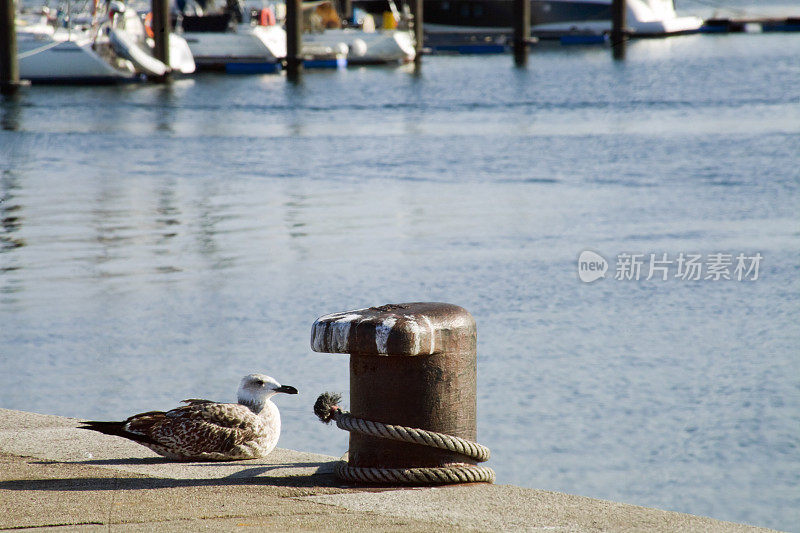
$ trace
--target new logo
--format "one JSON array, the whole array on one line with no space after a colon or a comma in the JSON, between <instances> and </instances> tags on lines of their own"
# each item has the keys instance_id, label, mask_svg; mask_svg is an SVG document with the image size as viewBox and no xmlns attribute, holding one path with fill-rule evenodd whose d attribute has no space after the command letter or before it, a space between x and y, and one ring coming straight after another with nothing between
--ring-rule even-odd
<instances>
[{"instance_id":1,"label":"new logo","mask_svg":"<svg viewBox=\"0 0 800 533\"><path fill-rule=\"evenodd\" d=\"M580 253L578 260L578 273L580 280L586 283L592 282L600 278L604 278L605 274L608 269L608 263L602 256L592 251L586 250Z\"/></svg>"}]
</instances>

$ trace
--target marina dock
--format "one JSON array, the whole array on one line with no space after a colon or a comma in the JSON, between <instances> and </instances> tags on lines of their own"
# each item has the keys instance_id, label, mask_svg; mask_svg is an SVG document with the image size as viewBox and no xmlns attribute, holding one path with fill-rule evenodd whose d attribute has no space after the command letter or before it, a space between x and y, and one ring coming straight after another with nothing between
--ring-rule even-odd
<instances>
[{"instance_id":1,"label":"marina dock","mask_svg":"<svg viewBox=\"0 0 800 533\"><path fill-rule=\"evenodd\" d=\"M745 17L743 18L711 18L706 20L700 30L701 33L737 33L756 32L760 31L765 32L795 32L800 31L800 17L788 17L784 18L768 17Z\"/></svg>"},{"instance_id":2,"label":"marina dock","mask_svg":"<svg viewBox=\"0 0 800 533\"><path fill-rule=\"evenodd\" d=\"M406 488L344 485L333 476L334 457L278 448L263 460L215 463L172 463L129 441L78 429L76 419L0 409L0 497L5 511L0 518L0 529L13 529L58 527L73 531L115 530L122 531L158 530L167 532L209 530L226 531L253 528L271 531L443 531L520 531L547 530L570 531L662 531L753 532L770 530L685 514L509 485L470 484L442 487Z\"/></svg>"}]
</instances>

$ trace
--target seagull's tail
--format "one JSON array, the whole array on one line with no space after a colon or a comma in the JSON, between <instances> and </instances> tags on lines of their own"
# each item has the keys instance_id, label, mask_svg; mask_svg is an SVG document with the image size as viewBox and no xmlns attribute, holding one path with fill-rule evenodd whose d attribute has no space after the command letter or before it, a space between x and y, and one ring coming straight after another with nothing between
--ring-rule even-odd
<instances>
[{"instance_id":1,"label":"seagull's tail","mask_svg":"<svg viewBox=\"0 0 800 533\"><path fill-rule=\"evenodd\" d=\"M130 430L129 425L129 420L119 422L99 421L82 421L78 429L87 429L110 435L117 436L132 440L144 445L155 444L159 444L147 435Z\"/></svg>"},{"instance_id":2,"label":"seagull's tail","mask_svg":"<svg viewBox=\"0 0 800 533\"><path fill-rule=\"evenodd\" d=\"M125 428L126 422L93 421L81 421L81 425L78 429L86 429L117 436L123 436L129 438L128 433Z\"/></svg>"}]
</instances>

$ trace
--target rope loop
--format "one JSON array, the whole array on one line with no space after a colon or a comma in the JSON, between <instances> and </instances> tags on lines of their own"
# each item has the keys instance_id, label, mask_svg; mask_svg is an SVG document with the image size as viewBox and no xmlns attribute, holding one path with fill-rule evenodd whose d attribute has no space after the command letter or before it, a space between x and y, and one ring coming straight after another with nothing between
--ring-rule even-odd
<instances>
[{"instance_id":1,"label":"rope loop","mask_svg":"<svg viewBox=\"0 0 800 533\"><path fill-rule=\"evenodd\" d=\"M338 406L341 396L324 392L318 399L313 409L322 422L329 423L332 419L340 429L369 436L413 443L455 452L480 462L488 461L491 450L481 444L451 435L420 429L371 421L355 417ZM464 464L457 464L439 467L404 468L354 467L344 460L336 464L335 474L341 479L358 482L377 483L432 484L494 482L495 474L491 468Z\"/></svg>"},{"instance_id":2,"label":"rope loop","mask_svg":"<svg viewBox=\"0 0 800 533\"><path fill-rule=\"evenodd\" d=\"M333 418L340 429L365 435L399 441L414 443L444 450L452 451L466 456L480 462L486 462L490 456L490 449L478 443L458 437L445 434L421 429L370 421L354 417L349 413L337 409L333 414Z\"/></svg>"},{"instance_id":3,"label":"rope loop","mask_svg":"<svg viewBox=\"0 0 800 533\"><path fill-rule=\"evenodd\" d=\"M493 483L495 479L495 473L491 468L485 467L466 465L439 467L416 468L400 469L368 467L351 467L345 461L341 461L336 464L335 472L338 477L345 480L370 483L398 483L418 485L425 484L476 483L480 482Z\"/></svg>"}]
</instances>

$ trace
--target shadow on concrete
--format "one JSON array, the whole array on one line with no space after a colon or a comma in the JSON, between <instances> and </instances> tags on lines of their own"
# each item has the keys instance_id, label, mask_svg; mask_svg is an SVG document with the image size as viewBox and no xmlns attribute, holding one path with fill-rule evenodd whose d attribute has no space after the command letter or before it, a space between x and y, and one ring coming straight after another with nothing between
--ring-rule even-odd
<instances>
[{"instance_id":1,"label":"shadow on concrete","mask_svg":"<svg viewBox=\"0 0 800 533\"><path fill-rule=\"evenodd\" d=\"M255 486L262 485L280 487L294 487L299 488L320 487L347 488L331 474L317 474L306 476L289 476L207 479L126 478L103 478L93 477L81 478L14 480L0 482L0 490L31 491L91 491L114 490L144 490L186 487L243 486Z\"/></svg>"},{"instance_id":2,"label":"shadow on concrete","mask_svg":"<svg viewBox=\"0 0 800 533\"><path fill-rule=\"evenodd\" d=\"M147 457L145 458L128 458L116 459L94 460L76 461L75 464L94 465L144 465L161 464L174 462L162 457Z\"/></svg>"},{"instance_id":3,"label":"shadow on concrete","mask_svg":"<svg viewBox=\"0 0 800 533\"><path fill-rule=\"evenodd\" d=\"M144 458L131 458L97 459L71 462L67 464L77 464L91 466L131 466L173 464L190 467L195 467L210 470L220 467L241 466L242 461L183 461L173 460L162 457L148 457ZM333 471L333 467L323 463L315 462L296 462L290 463L254 464L252 468L242 470L229 477L239 477L252 476L272 470L282 468L311 468L318 467L327 470ZM38 464L51 464L51 461L39 461Z\"/></svg>"},{"instance_id":4,"label":"shadow on concrete","mask_svg":"<svg viewBox=\"0 0 800 533\"><path fill-rule=\"evenodd\" d=\"M182 479L151 477L83 477L0 481L0 490L75 491L112 490L140 490L183 487L248 486L265 486L305 488L312 487L330 487L343 488L348 487L334 477L333 468L325 464L297 462L253 466L222 478ZM136 458L87 461L79 463L59 463L63 464L110 465L135 465L167 463L171 462L160 458ZM277 476L261 475L277 469L297 468L321 467L314 474ZM47 461L36 461L37 464L60 464ZM216 463L203 463L201 467L213 467Z\"/></svg>"}]
</instances>

